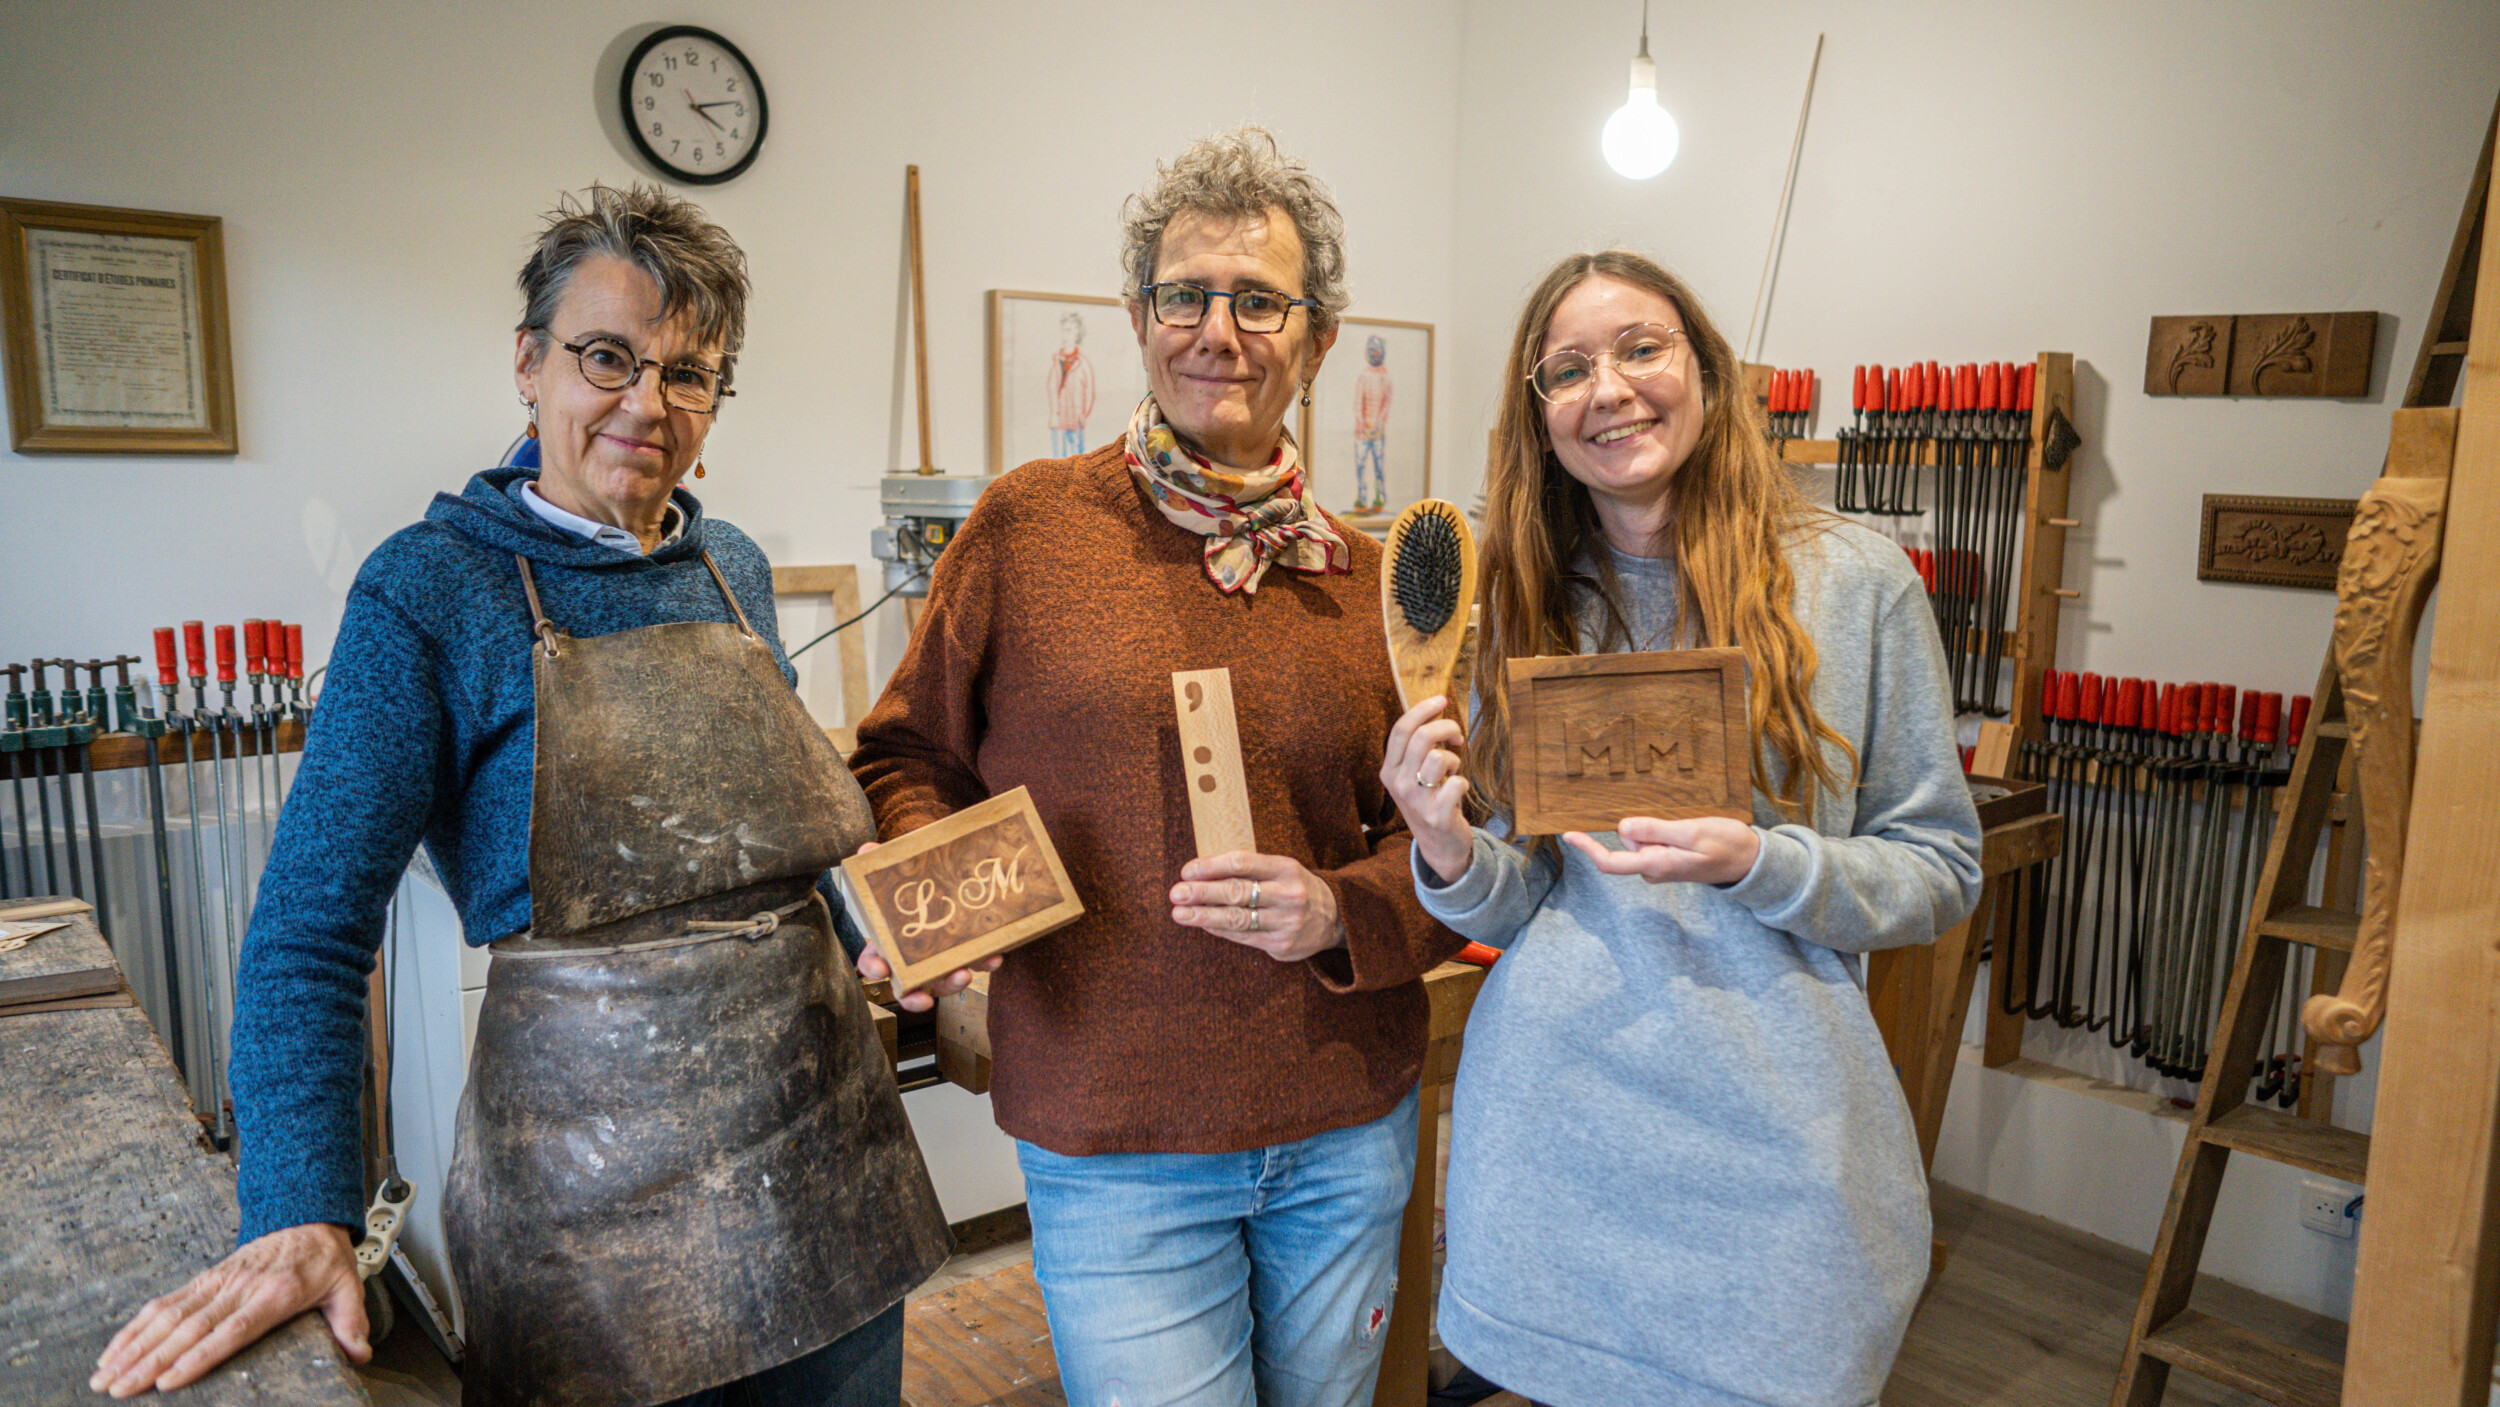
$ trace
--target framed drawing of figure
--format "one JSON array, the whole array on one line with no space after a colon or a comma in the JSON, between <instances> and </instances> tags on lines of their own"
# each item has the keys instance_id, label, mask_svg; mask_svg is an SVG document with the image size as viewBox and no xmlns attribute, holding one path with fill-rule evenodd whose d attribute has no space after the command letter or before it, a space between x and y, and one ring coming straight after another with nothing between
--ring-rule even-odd
<instances>
[{"instance_id":1,"label":"framed drawing of figure","mask_svg":"<svg viewBox=\"0 0 2500 1407\"><path fill-rule=\"evenodd\" d=\"M1323 507L1342 516L1387 518L1430 492L1434 353L1434 328L1428 323L1344 317L1335 344L1312 388L1312 404L1303 414L1300 438L1316 496Z\"/></svg>"},{"instance_id":2,"label":"framed drawing of figure","mask_svg":"<svg viewBox=\"0 0 2500 1407\"><path fill-rule=\"evenodd\" d=\"M1125 307L1117 298L991 290L988 305L989 472L995 474L1034 459L1073 457L1124 434L1131 414L1146 394L1145 374Z\"/></svg>"}]
</instances>

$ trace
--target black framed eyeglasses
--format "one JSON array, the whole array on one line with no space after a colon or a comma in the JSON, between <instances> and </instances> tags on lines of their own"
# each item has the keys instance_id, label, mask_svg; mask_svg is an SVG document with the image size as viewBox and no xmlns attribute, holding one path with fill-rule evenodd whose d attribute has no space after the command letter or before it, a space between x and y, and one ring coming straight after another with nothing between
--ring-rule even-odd
<instances>
[{"instance_id":1,"label":"black framed eyeglasses","mask_svg":"<svg viewBox=\"0 0 2500 1407\"><path fill-rule=\"evenodd\" d=\"M671 407L699 414L715 414L722 400L736 393L722 384L722 372L695 362L664 363L636 356L630 347L612 338L592 337L578 343L559 343L562 349L575 355L584 381L600 390L621 391L636 383L644 366L657 370L662 398Z\"/></svg>"},{"instance_id":2,"label":"black framed eyeglasses","mask_svg":"<svg viewBox=\"0 0 2500 1407\"><path fill-rule=\"evenodd\" d=\"M1551 405L1567 404L1586 396L1591 388L1598 365L1610 362L1620 376L1638 380L1651 379L1673 368L1688 340L1682 331L1651 322L1626 328L1616 339L1610 350L1593 356L1576 350L1558 351L1538 360L1527 380L1536 393Z\"/></svg>"},{"instance_id":3,"label":"black framed eyeglasses","mask_svg":"<svg viewBox=\"0 0 2500 1407\"><path fill-rule=\"evenodd\" d=\"M1239 331L1272 334L1283 329L1294 306L1316 309L1321 306L1316 299L1291 297L1279 291L1251 288L1227 292L1183 282L1165 282L1142 285L1139 291L1147 301L1159 325L1185 329L1200 326L1215 298L1230 299L1232 320Z\"/></svg>"}]
</instances>

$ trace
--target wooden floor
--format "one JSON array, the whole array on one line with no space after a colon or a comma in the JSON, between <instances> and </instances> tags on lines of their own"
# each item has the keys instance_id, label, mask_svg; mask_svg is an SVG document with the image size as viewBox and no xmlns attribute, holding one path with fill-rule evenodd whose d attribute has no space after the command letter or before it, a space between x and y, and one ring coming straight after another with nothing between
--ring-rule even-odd
<instances>
[{"instance_id":1,"label":"wooden floor","mask_svg":"<svg viewBox=\"0 0 2500 1407\"><path fill-rule=\"evenodd\" d=\"M1939 1185L1934 1202L1938 1236L1954 1249L1922 1300L1882 1401L1884 1407L2106 1407L2144 1267L2143 1256ZM1058 1407L1064 1400L1049 1372L1049 1348L1025 1244L1015 1243L956 1258L913 1298L907 1312L906 1397L922 1407ZM2343 1325L2245 1291L2202 1280L2195 1304L2317 1352L2341 1357ZM419 1371L409 1358L429 1353L413 1329L402 1329L381 1355L391 1368L367 1376L377 1407L455 1407L458 1392L445 1371ZM2176 1372L2167 1399L2169 1407L2241 1407L2258 1401Z\"/></svg>"},{"instance_id":2,"label":"wooden floor","mask_svg":"<svg viewBox=\"0 0 2500 1407\"><path fill-rule=\"evenodd\" d=\"M2144 1271L2144 1256L1940 1185L1934 1190L1937 1231L1953 1252L1919 1306L1883 1400L1884 1407L2105 1407L2112 1390L2116 1366ZM905 1397L912 1407L1061 1407L1039 1297L1020 1246L983 1253L991 1268L985 1275L944 1277L945 1288L917 1296L908 1311ZM2340 1357L2343 1325L2245 1291L2200 1281L2196 1305L2318 1352ZM2166 1401L2174 1407L2237 1407L2259 1401L2176 1372Z\"/></svg>"},{"instance_id":3,"label":"wooden floor","mask_svg":"<svg viewBox=\"0 0 2500 1407\"><path fill-rule=\"evenodd\" d=\"M1933 1189L1937 1236L1953 1253L1922 1299L1882 1400L1884 1407L2106 1407L2144 1273L2145 1256L1938 1184ZM2202 1277L2194 1305L2329 1357L2341 1358L2344 1324ZM2261 1401L2174 1371L2165 1401L2172 1407L2253 1407Z\"/></svg>"}]
</instances>

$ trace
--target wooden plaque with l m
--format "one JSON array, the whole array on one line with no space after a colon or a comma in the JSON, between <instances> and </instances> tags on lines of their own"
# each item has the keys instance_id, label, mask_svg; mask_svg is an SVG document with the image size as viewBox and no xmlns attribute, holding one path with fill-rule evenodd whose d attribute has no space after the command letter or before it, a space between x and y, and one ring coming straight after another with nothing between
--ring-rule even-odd
<instances>
[{"instance_id":1,"label":"wooden plaque with l m","mask_svg":"<svg viewBox=\"0 0 2500 1407\"><path fill-rule=\"evenodd\" d=\"M1072 922L1085 911L1024 787L1019 787L841 862L845 898L865 934L893 969L893 990L907 992L984 957L1010 950Z\"/></svg>"},{"instance_id":2,"label":"wooden plaque with l m","mask_svg":"<svg viewBox=\"0 0 2500 1407\"><path fill-rule=\"evenodd\" d=\"M1611 831L1627 815L1679 819L1713 814L1748 821L1752 817L1745 659L1740 650L1723 648L1583 656L1534 657L1509 661L1507 679L1516 790L1515 832L1524 835Z\"/></svg>"}]
</instances>

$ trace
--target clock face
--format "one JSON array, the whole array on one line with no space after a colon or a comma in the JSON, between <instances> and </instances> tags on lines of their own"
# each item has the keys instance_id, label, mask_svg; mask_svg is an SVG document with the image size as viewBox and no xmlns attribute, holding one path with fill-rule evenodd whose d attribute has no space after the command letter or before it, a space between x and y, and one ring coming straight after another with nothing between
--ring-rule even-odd
<instances>
[{"instance_id":1,"label":"clock face","mask_svg":"<svg viewBox=\"0 0 2500 1407\"><path fill-rule=\"evenodd\" d=\"M621 94L624 121L641 153L670 178L697 184L720 183L741 174L759 153L768 117L764 91L746 57L733 45L713 32L690 26L672 26L646 37L633 51L624 68Z\"/></svg>"}]
</instances>

